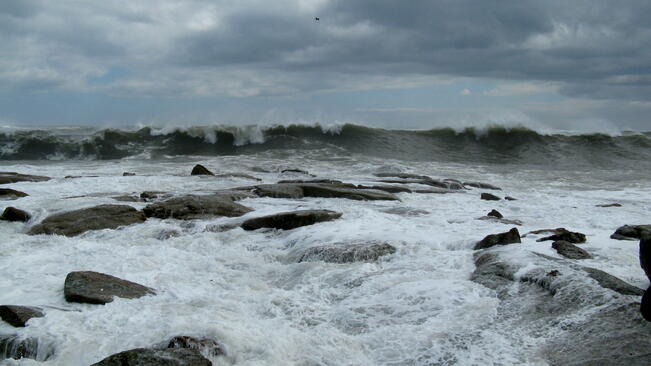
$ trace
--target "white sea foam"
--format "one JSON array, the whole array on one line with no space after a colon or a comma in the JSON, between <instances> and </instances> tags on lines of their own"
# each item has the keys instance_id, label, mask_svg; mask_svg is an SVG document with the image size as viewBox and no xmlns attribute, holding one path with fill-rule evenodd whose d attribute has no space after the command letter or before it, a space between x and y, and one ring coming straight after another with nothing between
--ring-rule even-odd
<instances>
[{"instance_id":1,"label":"white sea foam","mask_svg":"<svg viewBox=\"0 0 651 366\"><path fill-rule=\"evenodd\" d=\"M502 167L401 161L358 157L335 159L305 154L283 155L281 160L266 153L195 160L187 157L162 161L121 160L108 162L88 161L36 162L32 164L3 163L1 170L54 176L49 182L13 184L9 187L31 194L27 197L1 203L25 209L35 215L29 224L0 222L0 269L0 304L45 305L46 317L32 319L25 329L15 329L0 321L0 332L38 338L55 346L57 356L40 364L29 360L5 361L17 365L89 365L115 352L138 347L147 347L179 334L211 337L223 344L229 356L213 358L214 365L546 365L535 353L544 339L534 337L526 324L504 322L497 316L500 303L494 292L469 280L473 269L473 243L486 235L507 230L512 226L475 219L495 208L507 217L522 220L521 234L536 229L562 227L587 234L589 242L582 247L595 256L582 264L603 269L643 289L650 284L639 266L636 243L608 239L616 227L627 223L646 223L651 206L651 189L645 179L615 179L607 172L581 173L506 169ZM150 191L206 194L218 189L252 184L245 179L187 176L194 162L214 170L250 173L272 183L284 177L274 167L291 166L306 169L320 178L335 178L354 183L374 184L372 173L400 170L436 177L489 182L505 189L497 194L514 196L519 200L490 202L479 200L479 189L457 194L399 194L401 201L360 201L318 198L296 200L267 198L247 199L239 202L256 210L240 218L219 218L187 222L151 219L145 223L116 230L91 231L75 238L24 235L29 226L54 213L113 202L112 196ZM62 291L65 274L78 269L103 272L155 288L159 294L138 299L118 299L104 306L66 303ZM300 247L362 241L386 242L396 247L398 252L375 263L287 263L287 254ZM247 218L283 211L314 208L342 211L342 219L287 231L246 232L238 228L220 233L204 230L212 224L235 224ZM536 243L537 236L526 236L522 244L504 247L513 253L534 251L559 258L548 242ZM595 208L598 203L622 202L620 208ZM264 167L272 173L262 173L253 167ZM99 177L63 178L68 175ZM123 178L124 171L138 174Z\"/></svg>"}]
</instances>

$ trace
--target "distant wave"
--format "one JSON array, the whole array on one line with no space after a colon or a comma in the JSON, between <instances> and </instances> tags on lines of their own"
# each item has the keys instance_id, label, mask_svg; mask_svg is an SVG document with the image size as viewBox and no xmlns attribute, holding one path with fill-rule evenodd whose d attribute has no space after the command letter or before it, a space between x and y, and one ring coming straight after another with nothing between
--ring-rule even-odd
<instances>
[{"instance_id":1,"label":"distant wave","mask_svg":"<svg viewBox=\"0 0 651 366\"><path fill-rule=\"evenodd\" d=\"M155 159L183 155L225 155L252 154L270 150L335 149L342 152L408 160L472 163L503 163L570 166L580 164L591 166L637 166L651 161L651 133L630 133L619 136L600 134L543 134L527 128L495 126L487 128L468 128L461 130L446 128L416 131L406 130L391 130L347 124L330 126L309 125L245 126L202 126L163 128L147 127L132 130L124 129L63 128L43 129L0 129L0 160L120 159L138 157Z\"/></svg>"}]
</instances>

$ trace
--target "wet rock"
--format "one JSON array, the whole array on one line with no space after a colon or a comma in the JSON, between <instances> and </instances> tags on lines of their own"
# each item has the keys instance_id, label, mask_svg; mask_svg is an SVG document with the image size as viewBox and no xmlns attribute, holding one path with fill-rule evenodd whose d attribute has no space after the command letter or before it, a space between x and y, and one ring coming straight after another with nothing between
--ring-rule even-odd
<instances>
[{"instance_id":1,"label":"wet rock","mask_svg":"<svg viewBox=\"0 0 651 366\"><path fill-rule=\"evenodd\" d=\"M651 225L625 225L618 228L609 238L620 240L638 240L645 236L651 236Z\"/></svg>"},{"instance_id":2,"label":"wet rock","mask_svg":"<svg viewBox=\"0 0 651 366\"><path fill-rule=\"evenodd\" d=\"M228 217L235 217L243 215L253 210L234 202L230 198L217 195L189 195L187 196L177 197L148 205L143 210L146 217L153 217L162 219L171 218L185 220L225 216Z\"/></svg>"},{"instance_id":3,"label":"wet rock","mask_svg":"<svg viewBox=\"0 0 651 366\"><path fill-rule=\"evenodd\" d=\"M587 267L583 267L583 270L588 273L589 277L590 277L599 283L599 285L603 287L614 291L624 295L629 295L642 296L644 292L643 290L628 283L618 278L603 271L593 268Z\"/></svg>"},{"instance_id":4,"label":"wet rock","mask_svg":"<svg viewBox=\"0 0 651 366\"><path fill-rule=\"evenodd\" d=\"M644 319L650 322L651 322L651 285L645 292L643 296L642 297L640 307L640 311Z\"/></svg>"},{"instance_id":5,"label":"wet rock","mask_svg":"<svg viewBox=\"0 0 651 366\"><path fill-rule=\"evenodd\" d=\"M172 195L169 193L161 191L144 191L138 196L142 199L147 202L171 197Z\"/></svg>"},{"instance_id":6,"label":"wet rock","mask_svg":"<svg viewBox=\"0 0 651 366\"><path fill-rule=\"evenodd\" d=\"M415 209L407 207L398 206L382 210L382 212L388 213L390 214L409 217L413 217L422 216L430 214L430 212L426 210L419 209Z\"/></svg>"},{"instance_id":7,"label":"wet rock","mask_svg":"<svg viewBox=\"0 0 651 366\"><path fill-rule=\"evenodd\" d=\"M0 184L5 184L21 182L38 182L47 181L52 178L41 176L29 175L21 174L13 172L0 172Z\"/></svg>"},{"instance_id":8,"label":"wet rock","mask_svg":"<svg viewBox=\"0 0 651 366\"><path fill-rule=\"evenodd\" d=\"M145 200L139 197L131 195L122 195L120 196L116 196L110 197L113 199L120 202L145 202Z\"/></svg>"},{"instance_id":9,"label":"wet rock","mask_svg":"<svg viewBox=\"0 0 651 366\"><path fill-rule=\"evenodd\" d=\"M289 198L296 199L304 197L303 189L298 185L294 184L266 184L262 185L258 185L253 189L253 193L261 197L282 198Z\"/></svg>"},{"instance_id":10,"label":"wet rock","mask_svg":"<svg viewBox=\"0 0 651 366\"><path fill-rule=\"evenodd\" d=\"M129 172L125 172L124 171L123 176L136 176L136 173Z\"/></svg>"},{"instance_id":11,"label":"wet rock","mask_svg":"<svg viewBox=\"0 0 651 366\"><path fill-rule=\"evenodd\" d=\"M651 238L648 237L639 241L639 259L641 267L651 282Z\"/></svg>"},{"instance_id":12,"label":"wet rock","mask_svg":"<svg viewBox=\"0 0 651 366\"><path fill-rule=\"evenodd\" d=\"M217 342L211 339L207 338L197 338L189 336L177 336L170 339L167 343L166 348L174 348L189 349L196 350L205 355L214 357L225 354L223 347Z\"/></svg>"},{"instance_id":13,"label":"wet rock","mask_svg":"<svg viewBox=\"0 0 651 366\"><path fill-rule=\"evenodd\" d=\"M11 189L4 188L0 188L0 200L13 200L24 197L28 196L28 194L23 192Z\"/></svg>"},{"instance_id":14,"label":"wet rock","mask_svg":"<svg viewBox=\"0 0 651 366\"><path fill-rule=\"evenodd\" d=\"M343 183L342 181L329 179L312 179L304 180L297 179L293 180L281 180L276 183L279 184L287 184L310 183L319 183L324 184L341 185L353 188L355 188L355 185L351 184Z\"/></svg>"},{"instance_id":15,"label":"wet rock","mask_svg":"<svg viewBox=\"0 0 651 366\"><path fill-rule=\"evenodd\" d=\"M477 219L482 220L486 220L501 223L507 225L512 225L521 226L523 225L522 221L515 219L498 218L493 216L484 216Z\"/></svg>"},{"instance_id":16,"label":"wet rock","mask_svg":"<svg viewBox=\"0 0 651 366\"><path fill-rule=\"evenodd\" d=\"M379 182L393 184L417 184L426 185L438 188L454 190L459 190L465 187L461 186L454 182L447 181L443 181L435 180L430 178L428 179L407 179L403 180L387 179L379 180Z\"/></svg>"},{"instance_id":17,"label":"wet rock","mask_svg":"<svg viewBox=\"0 0 651 366\"><path fill-rule=\"evenodd\" d=\"M360 189L368 189L384 191L390 193L412 193L412 190L408 189L409 188L404 187L385 185L376 185L372 186L358 185L357 188Z\"/></svg>"},{"instance_id":18,"label":"wet rock","mask_svg":"<svg viewBox=\"0 0 651 366\"><path fill-rule=\"evenodd\" d=\"M336 198L343 198L357 200L400 200L392 194L384 192L377 192L335 185L317 184L307 183L299 185L303 191L304 198L305 197Z\"/></svg>"},{"instance_id":19,"label":"wet rock","mask_svg":"<svg viewBox=\"0 0 651 366\"><path fill-rule=\"evenodd\" d=\"M205 167L202 165L198 164L194 166L191 172L191 175L214 175L214 173L213 173Z\"/></svg>"},{"instance_id":20,"label":"wet rock","mask_svg":"<svg viewBox=\"0 0 651 366\"><path fill-rule=\"evenodd\" d=\"M215 177L222 178L240 178L258 181L262 181L262 179L250 175L239 173L223 173L225 174L221 174L215 175Z\"/></svg>"},{"instance_id":21,"label":"wet rock","mask_svg":"<svg viewBox=\"0 0 651 366\"><path fill-rule=\"evenodd\" d=\"M4 213L0 216L0 220L14 222L25 222L30 221L31 215L25 211L12 207L8 207L2 212Z\"/></svg>"},{"instance_id":22,"label":"wet rock","mask_svg":"<svg viewBox=\"0 0 651 366\"><path fill-rule=\"evenodd\" d=\"M201 355L199 351L193 349L181 348L155 349L141 348L137 348L112 355L90 366L211 366L213 363Z\"/></svg>"},{"instance_id":23,"label":"wet rock","mask_svg":"<svg viewBox=\"0 0 651 366\"><path fill-rule=\"evenodd\" d=\"M181 236L181 232L177 230L159 230L154 236L156 239L161 240L167 240L172 238Z\"/></svg>"},{"instance_id":24,"label":"wet rock","mask_svg":"<svg viewBox=\"0 0 651 366\"><path fill-rule=\"evenodd\" d=\"M0 335L0 361L7 359L32 359L38 361L46 361L54 355L55 351L52 344L39 341L37 338L26 338L13 334L7 335Z\"/></svg>"},{"instance_id":25,"label":"wet rock","mask_svg":"<svg viewBox=\"0 0 651 366\"><path fill-rule=\"evenodd\" d=\"M155 295L155 291L148 287L109 275L101 273L89 271L79 271L75 272L70 272L65 279L64 288L64 294L66 301L71 302L95 304L105 304L113 301L113 297L132 299L141 297L147 295Z\"/></svg>"},{"instance_id":26,"label":"wet rock","mask_svg":"<svg viewBox=\"0 0 651 366\"><path fill-rule=\"evenodd\" d=\"M498 211L494 209L493 209L486 215L489 216L499 218L503 218L503 215Z\"/></svg>"},{"instance_id":27,"label":"wet rock","mask_svg":"<svg viewBox=\"0 0 651 366\"><path fill-rule=\"evenodd\" d=\"M481 193L481 194L480 198L483 200L487 200L496 201L500 200L500 198L492 194L488 193Z\"/></svg>"},{"instance_id":28,"label":"wet rock","mask_svg":"<svg viewBox=\"0 0 651 366\"><path fill-rule=\"evenodd\" d=\"M618 203L611 203L609 204L599 204L595 206L598 207L607 208L610 207L622 207L622 205Z\"/></svg>"},{"instance_id":29,"label":"wet rock","mask_svg":"<svg viewBox=\"0 0 651 366\"><path fill-rule=\"evenodd\" d=\"M43 317L44 315L41 308L35 307L24 306L8 305L2 305L0 308L0 317L1 319L15 327L25 327L27 321L32 318L37 317Z\"/></svg>"},{"instance_id":30,"label":"wet rock","mask_svg":"<svg viewBox=\"0 0 651 366\"><path fill-rule=\"evenodd\" d=\"M145 217L141 212L130 206L122 205L101 205L99 206L78 210L70 211L50 216L43 220L40 224L33 226L29 232L30 235L43 234L52 234L70 236L75 236L90 230L114 229L120 227L145 222Z\"/></svg>"},{"instance_id":31,"label":"wet rock","mask_svg":"<svg viewBox=\"0 0 651 366\"><path fill-rule=\"evenodd\" d=\"M463 184L464 186L477 188L484 189L498 190L502 190L501 188L493 185L479 182L464 182Z\"/></svg>"},{"instance_id":32,"label":"wet rock","mask_svg":"<svg viewBox=\"0 0 651 366\"><path fill-rule=\"evenodd\" d=\"M453 190L441 188L434 188L432 189L418 189L412 190L412 193L423 194L444 194L457 193L461 193L457 190Z\"/></svg>"},{"instance_id":33,"label":"wet rock","mask_svg":"<svg viewBox=\"0 0 651 366\"><path fill-rule=\"evenodd\" d=\"M496 245L504 245L516 243L521 243L519 232L517 228L513 228L509 231L504 233L492 234L487 236L476 244L474 248L475 250L489 248Z\"/></svg>"},{"instance_id":34,"label":"wet rock","mask_svg":"<svg viewBox=\"0 0 651 366\"><path fill-rule=\"evenodd\" d=\"M296 173L300 174L311 175L308 171L300 169L292 168L288 169L285 169L281 170L281 174L288 173Z\"/></svg>"},{"instance_id":35,"label":"wet rock","mask_svg":"<svg viewBox=\"0 0 651 366\"><path fill-rule=\"evenodd\" d=\"M592 257L588 252L581 248L566 241L559 240L552 243L552 248L556 250L559 254L567 258L572 259L591 259Z\"/></svg>"},{"instance_id":36,"label":"wet rock","mask_svg":"<svg viewBox=\"0 0 651 366\"><path fill-rule=\"evenodd\" d=\"M251 192L252 187L246 190L238 189L227 189L215 191L214 194L217 196L228 199L232 201L237 201L248 198L256 198L259 196Z\"/></svg>"},{"instance_id":37,"label":"wet rock","mask_svg":"<svg viewBox=\"0 0 651 366\"><path fill-rule=\"evenodd\" d=\"M425 175L421 175L409 173L392 172L388 172L386 173L380 173L374 174L374 176L379 177L392 177L404 179L430 180L434 179L430 177Z\"/></svg>"},{"instance_id":38,"label":"wet rock","mask_svg":"<svg viewBox=\"0 0 651 366\"><path fill-rule=\"evenodd\" d=\"M506 196L504 199L509 201L513 201L517 200L517 199L510 196Z\"/></svg>"},{"instance_id":39,"label":"wet rock","mask_svg":"<svg viewBox=\"0 0 651 366\"><path fill-rule=\"evenodd\" d=\"M285 212L261 217L253 218L245 221L241 226L244 230L254 230L262 228L270 228L286 230L290 230L298 227L310 225L321 222L325 222L335 220L343 215L340 213L328 210L301 210L299 211Z\"/></svg>"},{"instance_id":40,"label":"wet rock","mask_svg":"<svg viewBox=\"0 0 651 366\"><path fill-rule=\"evenodd\" d=\"M392 254L396 252L396 248L386 243L372 243L368 244L357 244L339 245L321 246L304 249L299 249L289 254L289 259L298 263L303 262L322 261L332 263L372 262L376 261L383 256Z\"/></svg>"},{"instance_id":41,"label":"wet rock","mask_svg":"<svg viewBox=\"0 0 651 366\"><path fill-rule=\"evenodd\" d=\"M563 241L571 243L583 243L587 240L584 234L577 232L572 232L567 230L563 228L559 228L555 230L554 235L549 236L538 239L537 242L548 241L550 240L555 241Z\"/></svg>"}]
</instances>

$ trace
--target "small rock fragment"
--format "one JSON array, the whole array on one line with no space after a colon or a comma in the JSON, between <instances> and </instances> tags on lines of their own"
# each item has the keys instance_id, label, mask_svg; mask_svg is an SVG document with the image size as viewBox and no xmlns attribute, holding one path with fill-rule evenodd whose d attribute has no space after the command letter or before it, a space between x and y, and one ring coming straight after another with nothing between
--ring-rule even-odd
<instances>
[{"instance_id":1,"label":"small rock fragment","mask_svg":"<svg viewBox=\"0 0 651 366\"><path fill-rule=\"evenodd\" d=\"M213 173L205 167L202 165L198 164L194 166L191 172L191 175L214 175L214 173Z\"/></svg>"}]
</instances>

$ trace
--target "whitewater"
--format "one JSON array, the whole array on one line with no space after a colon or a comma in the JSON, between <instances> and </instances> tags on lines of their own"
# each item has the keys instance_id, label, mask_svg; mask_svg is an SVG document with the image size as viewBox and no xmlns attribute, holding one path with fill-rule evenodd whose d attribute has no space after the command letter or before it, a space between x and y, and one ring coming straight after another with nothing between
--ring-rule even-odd
<instances>
[{"instance_id":1,"label":"whitewater","mask_svg":"<svg viewBox=\"0 0 651 366\"><path fill-rule=\"evenodd\" d=\"M33 214L28 223L0 222L0 304L43 307L46 316L29 320L26 328L15 328L0 320L0 334L39 339L38 359L0 360L6 365L91 365L116 352L159 344L178 334L211 338L222 344L226 355L209 357L214 365L392 365L520 365L539 366L560 364L550 356L549 344L592 315L619 305L640 302L640 297L600 289L591 278L575 277L571 285L599 293L581 299L581 306L550 321L530 316L543 297L516 295L532 284L515 281L505 289L507 296L473 279L477 266L474 244L489 234L506 232L516 225L480 219L495 208L507 219L520 220L519 233L562 227L587 235L587 243L580 245L594 257L580 261L564 259L535 233L522 237L522 243L485 250L503 255L518 266L517 279L542 268L533 252L561 260L568 269L577 263L607 272L644 291L650 284L639 264L637 241L612 240L609 236L622 224L649 224L651 201L649 136L596 136L543 135L527 130L490 130L485 133L444 131L413 132L380 130L348 125L334 130L302 127L255 130L239 135L225 132L159 131L44 133L14 131L1 133L0 170L52 177L50 181L13 183L1 186L30 194L15 201L1 201L0 210L12 205ZM30 228L52 214L105 204L127 204L142 210L148 202L117 202L116 197L157 190L175 196L187 194L211 194L218 190L275 182L285 179L334 179L358 185L378 185L377 174L397 172L488 183L503 190L471 188L451 193L395 193L400 201L362 201L339 198L246 198L237 202L254 210L243 216L191 220L153 219L123 228L91 231L76 237L26 234ZM102 272L156 289L157 295L131 299L118 298L105 305L66 303L62 283L69 272L84 270ZM323 261L295 262L295 253L308 247L372 242L389 243L397 252L369 262L329 263ZM236 226L244 219L280 212L307 209L327 209L343 213L341 219L287 230L246 231ZM240 173L258 177L261 183L241 176L189 176L193 165L202 164L217 174ZM517 200L486 201L479 198L483 191ZM411 182L402 186L416 190L430 188ZM619 202L622 207L596 207Z\"/></svg>"}]
</instances>

